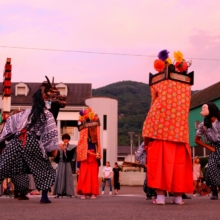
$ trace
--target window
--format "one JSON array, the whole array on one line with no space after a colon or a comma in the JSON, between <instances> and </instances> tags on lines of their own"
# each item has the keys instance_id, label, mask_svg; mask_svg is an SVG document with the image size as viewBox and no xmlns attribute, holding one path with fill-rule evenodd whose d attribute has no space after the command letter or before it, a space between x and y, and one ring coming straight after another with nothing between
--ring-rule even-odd
<instances>
[{"instance_id":1,"label":"window","mask_svg":"<svg viewBox=\"0 0 220 220\"><path fill-rule=\"evenodd\" d=\"M196 122L195 120L195 128L197 131L198 128L198 124L199 126L200 122L198 119Z\"/></svg>"},{"instance_id":2,"label":"window","mask_svg":"<svg viewBox=\"0 0 220 220\"><path fill-rule=\"evenodd\" d=\"M67 133L71 136L75 135L74 134L74 127L66 126L68 127L63 127L62 132L62 134Z\"/></svg>"},{"instance_id":3,"label":"window","mask_svg":"<svg viewBox=\"0 0 220 220\"><path fill-rule=\"evenodd\" d=\"M103 149L103 166L107 165L106 164L107 158L107 150L105 149Z\"/></svg>"},{"instance_id":4,"label":"window","mask_svg":"<svg viewBox=\"0 0 220 220\"><path fill-rule=\"evenodd\" d=\"M103 118L103 130L107 130L107 115L104 115Z\"/></svg>"},{"instance_id":5,"label":"window","mask_svg":"<svg viewBox=\"0 0 220 220\"><path fill-rule=\"evenodd\" d=\"M66 95L66 90L65 92L66 88L59 87L58 90L60 93L60 95Z\"/></svg>"},{"instance_id":6,"label":"window","mask_svg":"<svg viewBox=\"0 0 220 220\"><path fill-rule=\"evenodd\" d=\"M118 157L118 161L124 161L125 158L123 157Z\"/></svg>"},{"instance_id":7,"label":"window","mask_svg":"<svg viewBox=\"0 0 220 220\"><path fill-rule=\"evenodd\" d=\"M29 91L29 89L27 85L21 82L22 83L17 83L19 84L15 85L15 95L17 96L18 95L22 95L27 96Z\"/></svg>"},{"instance_id":8,"label":"window","mask_svg":"<svg viewBox=\"0 0 220 220\"><path fill-rule=\"evenodd\" d=\"M76 121L61 121L61 135L65 133L67 133L71 136L74 136L74 127L77 127L77 123L79 122Z\"/></svg>"},{"instance_id":9,"label":"window","mask_svg":"<svg viewBox=\"0 0 220 220\"><path fill-rule=\"evenodd\" d=\"M25 87L17 87L17 95L25 95Z\"/></svg>"},{"instance_id":10,"label":"window","mask_svg":"<svg viewBox=\"0 0 220 220\"><path fill-rule=\"evenodd\" d=\"M67 86L65 84L61 83L60 83L56 85L56 87L60 93L60 95L66 95L67 97L68 90Z\"/></svg>"}]
</instances>

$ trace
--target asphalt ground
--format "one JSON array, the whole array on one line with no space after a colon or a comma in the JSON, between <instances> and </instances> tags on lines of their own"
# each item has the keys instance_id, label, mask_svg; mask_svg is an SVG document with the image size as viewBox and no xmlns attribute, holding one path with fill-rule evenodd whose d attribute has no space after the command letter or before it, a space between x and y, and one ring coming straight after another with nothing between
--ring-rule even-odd
<instances>
[{"instance_id":1,"label":"asphalt ground","mask_svg":"<svg viewBox=\"0 0 220 220\"><path fill-rule=\"evenodd\" d=\"M183 205L179 205L171 204L172 197L166 197L166 205L156 205L152 203L152 200L147 200L142 188L143 187L136 187L122 186L122 188L119 195L109 195L109 188L106 186L105 194L99 196L93 200L88 197L86 200L81 200L79 195L73 198L62 197L64 198L55 199L53 195L49 196L52 202L51 204L39 204L40 196L30 196L29 201L20 201L4 196L0 197L0 220L76 220L146 220L161 220L165 219L174 220L198 220L211 220L220 219L220 199L215 201L211 200L209 196L197 196L190 199L184 200L185 204Z\"/></svg>"}]
</instances>

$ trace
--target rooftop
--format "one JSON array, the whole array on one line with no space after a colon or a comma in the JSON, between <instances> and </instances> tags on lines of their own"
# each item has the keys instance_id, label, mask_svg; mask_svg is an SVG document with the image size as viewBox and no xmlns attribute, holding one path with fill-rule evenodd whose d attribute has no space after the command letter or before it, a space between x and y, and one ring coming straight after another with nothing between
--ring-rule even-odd
<instances>
[{"instance_id":1,"label":"rooftop","mask_svg":"<svg viewBox=\"0 0 220 220\"><path fill-rule=\"evenodd\" d=\"M92 84L88 83L64 83L67 87L68 91L67 100L67 106L79 106L86 105L85 100L92 97ZM27 96L23 95L19 95L15 96L15 85L19 83L20 82L13 82L11 86L11 95L12 105L18 105L23 106L32 105L32 97L35 92L39 89L42 83L24 82L23 83L27 85L29 89L28 95ZM2 83L0 83L0 95L2 95ZM59 84L61 83L55 83L55 85Z\"/></svg>"},{"instance_id":2,"label":"rooftop","mask_svg":"<svg viewBox=\"0 0 220 220\"><path fill-rule=\"evenodd\" d=\"M200 106L207 102L213 101L219 98L220 98L220 82L218 82L214 84L213 85L206 88L193 94L191 98L190 110L191 109L192 109Z\"/></svg>"}]
</instances>

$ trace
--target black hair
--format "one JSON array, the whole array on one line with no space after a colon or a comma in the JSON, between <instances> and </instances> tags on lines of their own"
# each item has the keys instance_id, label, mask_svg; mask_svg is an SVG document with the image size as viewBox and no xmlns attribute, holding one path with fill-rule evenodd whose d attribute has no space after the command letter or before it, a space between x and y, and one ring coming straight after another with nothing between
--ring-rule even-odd
<instances>
[{"instance_id":1,"label":"black hair","mask_svg":"<svg viewBox=\"0 0 220 220\"><path fill-rule=\"evenodd\" d=\"M208 102L204 104L208 105L209 115L204 118L204 126L208 127L206 128L211 128L212 126L211 118L214 117L216 117L219 122L220 120L220 111L216 104L212 102Z\"/></svg>"},{"instance_id":2,"label":"black hair","mask_svg":"<svg viewBox=\"0 0 220 220\"><path fill-rule=\"evenodd\" d=\"M46 116L44 110L45 106L45 102L42 95L42 91L43 90L39 89L34 94L32 97L33 99L33 103L31 111L28 117L28 120L31 120L30 125L29 123L27 129L29 130L38 122L39 122L41 126L46 120Z\"/></svg>"},{"instance_id":3,"label":"black hair","mask_svg":"<svg viewBox=\"0 0 220 220\"><path fill-rule=\"evenodd\" d=\"M66 139L70 140L71 138L69 134L67 133L66 133L62 135L62 140Z\"/></svg>"}]
</instances>

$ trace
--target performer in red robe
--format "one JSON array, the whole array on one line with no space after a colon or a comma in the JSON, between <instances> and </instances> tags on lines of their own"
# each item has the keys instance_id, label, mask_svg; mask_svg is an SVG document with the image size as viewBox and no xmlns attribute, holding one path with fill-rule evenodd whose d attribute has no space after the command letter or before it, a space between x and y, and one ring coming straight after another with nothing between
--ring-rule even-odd
<instances>
[{"instance_id":1,"label":"performer in red robe","mask_svg":"<svg viewBox=\"0 0 220 220\"><path fill-rule=\"evenodd\" d=\"M88 110L82 111L80 113L80 119L81 125L79 126L80 132L80 139L77 148L77 165L79 169L78 183L77 188L77 193L82 195L81 199L86 199L86 196L91 196L91 199L95 199L98 194L99 196L99 184L98 175L100 163L101 156L100 137L100 130L98 117L92 111L89 107Z\"/></svg>"},{"instance_id":2,"label":"performer in red robe","mask_svg":"<svg viewBox=\"0 0 220 220\"><path fill-rule=\"evenodd\" d=\"M142 135L145 141L145 148L147 149L148 187L156 188L157 198L154 202L156 204L165 204L165 195L166 191L174 193L174 199L171 203L179 204L183 204L182 199L182 193L186 192L193 193L192 165L189 141L188 120L188 116L190 104L191 86L193 83L193 72L187 74L188 65L183 58L181 52L174 53L176 61L175 65L169 63L168 51L164 50L157 55L159 59L155 61L154 66L159 73L155 74L150 74L150 83L149 81L152 99L152 103L143 126Z\"/></svg>"}]
</instances>

